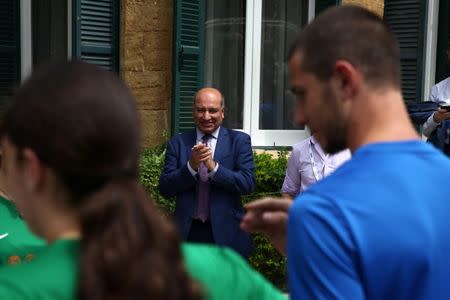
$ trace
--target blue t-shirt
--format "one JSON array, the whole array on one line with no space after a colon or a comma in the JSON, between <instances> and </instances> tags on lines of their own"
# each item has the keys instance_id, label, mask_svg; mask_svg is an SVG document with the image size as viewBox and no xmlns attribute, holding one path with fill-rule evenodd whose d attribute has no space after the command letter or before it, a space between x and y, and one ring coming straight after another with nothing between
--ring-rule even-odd
<instances>
[{"instance_id":1,"label":"blue t-shirt","mask_svg":"<svg viewBox=\"0 0 450 300\"><path fill-rule=\"evenodd\" d=\"M310 188L296 200L289 213L288 238L288 268L291 299L434 299L450 299L450 160L430 145L419 141L407 141L370 144L358 149L352 158L333 174Z\"/></svg>"}]
</instances>

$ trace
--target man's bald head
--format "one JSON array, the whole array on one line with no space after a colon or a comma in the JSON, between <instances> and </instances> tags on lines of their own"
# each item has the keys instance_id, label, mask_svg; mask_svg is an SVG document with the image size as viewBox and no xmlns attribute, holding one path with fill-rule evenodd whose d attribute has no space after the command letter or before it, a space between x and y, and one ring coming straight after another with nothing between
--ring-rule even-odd
<instances>
[{"instance_id":1,"label":"man's bald head","mask_svg":"<svg viewBox=\"0 0 450 300\"><path fill-rule=\"evenodd\" d=\"M213 97L219 99L220 99L220 105L223 109L224 105L224 100L223 96L220 91L214 88L209 87L205 87L197 91L195 95L194 96L194 104L199 97Z\"/></svg>"},{"instance_id":2,"label":"man's bald head","mask_svg":"<svg viewBox=\"0 0 450 300\"><path fill-rule=\"evenodd\" d=\"M222 94L216 89L207 87L209 88L201 88L195 95L194 99L193 116L196 127L201 131L206 134L210 134L214 132L222 123L224 116L224 102Z\"/></svg>"}]
</instances>

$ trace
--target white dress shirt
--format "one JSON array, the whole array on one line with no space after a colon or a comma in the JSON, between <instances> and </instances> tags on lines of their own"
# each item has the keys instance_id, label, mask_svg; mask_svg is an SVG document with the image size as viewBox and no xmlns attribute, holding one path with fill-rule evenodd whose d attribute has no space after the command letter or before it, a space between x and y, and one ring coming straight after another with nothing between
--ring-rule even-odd
<instances>
[{"instance_id":1,"label":"white dress shirt","mask_svg":"<svg viewBox=\"0 0 450 300\"><path fill-rule=\"evenodd\" d=\"M218 138L220 129L220 127L218 127L215 131L211 133L212 138L208 139L207 146L211 149L213 158L214 160L214 156ZM205 134L197 128L196 129L196 144L203 143L202 139ZM218 162L216 162L216 165L214 169L208 173L208 177L211 178L214 176L217 171L219 166ZM192 176L196 177L196 176L198 172L191 167L188 160L187 165L187 166Z\"/></svg>"},{"instance_id":2,"label":"white dress shirt","mask_svg":"<svg viewBox=\"0 0 450 300\"><path fill-rule=\"evenodd\" d=\"M432 87L431 92L428 100L434 102L440 105L450 105L450 76L448 78L440 82ZM434 116L434 112L427 120L423 125L423 134L428 138L432 133L440 124L435 122L433 118Z\"/></svg>"},{"instance_id":3,"label":"white dress shirt","mask_svg":"<svg viewBox=\"0 0 450 300\"><path fill-rule=\"evenodd\" d=\"M291 155L288 161L285 179L282 187L281 192L294 196L304 191L312 184L335 171L338 167L351 158L351 154L348 149L333 155L326 154L322 149L313 136L312 136L294 145Z\"/></svg>"}]
</instances>

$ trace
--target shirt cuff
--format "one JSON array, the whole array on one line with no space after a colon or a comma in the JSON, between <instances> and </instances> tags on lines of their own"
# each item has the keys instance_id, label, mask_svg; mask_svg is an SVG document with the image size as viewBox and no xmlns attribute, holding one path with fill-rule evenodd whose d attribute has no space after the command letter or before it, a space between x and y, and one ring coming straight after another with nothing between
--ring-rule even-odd
<instances>
[{"instance_id":1,"label":"shirt cuff","mask_svg":"<svg viewBox=\"0 0 450 300\"><path fill-rule=\"evenodd\" d=\"M208 177L211 179L216 173L218 169L219 165L218 161L217 163L216 161L216 165L214 169L208 173Z\"/></svg>"},{"instance_id":2,"label":"shirt cuff","mask_svg":"<svg viewBox=\"0 0 450 300\"><path fill-rule=\"evenodd\" d=\"M422 126L423 133L426 137L430 137L430 136L435 129L441 124L434 121L434 113L433 113Z\"/></svg>"},{"instance_id":3,"label":"shirt cuff","mask_svg":"<svg viewBox=\"0 0 450 300\"><path fill-rule=\"evenodd\" d=\"M188 169L192 176L196 178L197 172L198 171L195 171L190 165L188 160L187 165Z\"/></svg>"},{"instance_id":4,"label":"shirt cuff","mask_svg":"<svg viewBox=\"0 0 450 300\"><path fill-rule=\"evenodd\" d=\"M437 113L435 112L431 115L430 119L431 117L431 121L429 121L433 123L432 124L436 125L436 127L440 125L442 123L440 122L435 122L434 117L434 115Z\"/></svg>"},{"instance_id":5,"label":"shirt cuff","mask_svg":"<svg viewBox=\"0 0 450 300\"><path fill-rule=\"evenodd\" d=\"M280 192L283 193L291 195L293 197L295 197L298 193L300 189L300 185L296 184L294 184L287 176L284 181Z\"/></svg>"}]
</instances>

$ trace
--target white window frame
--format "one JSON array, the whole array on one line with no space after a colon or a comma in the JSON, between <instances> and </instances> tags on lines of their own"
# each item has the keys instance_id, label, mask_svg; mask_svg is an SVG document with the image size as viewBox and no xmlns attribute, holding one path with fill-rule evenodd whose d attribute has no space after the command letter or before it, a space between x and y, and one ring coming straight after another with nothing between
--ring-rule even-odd
<instances>
[{"instance_id":1,"label":"white window frame","mask_svg":"<svg viewBox=\"0 0 450 300\"><path fill-rule=\"evenodd\" d=\"M437 45L438 33L439 11L439 0L429 0L427 5L425 31L425 44L424 55L425 59L424 70L423 98L423 101L428 101L431 88L435 83L436 65L436 59Z\"/></svg>"},{"instance_id":2,"label":"white window frame","mask_svg":"<svg viewBox=\"0 0 450 300\"><path fill-rule=\"evenodd\" d=\"M243 131L249 134L252 139L252 145L257 147L276 146L290 146L308 137L310 133L306 130L267 130L259 129L260 99L261 55L262 10L262 0L247 0L246 9L245 55L244 78ZM315 6L315 0L308 0L308 22L314 18Z\"/></svg>"},{"instance_id":3,"label":"white window frame","mask_svg":"<svg viewBox=\"0 0 450 300\"><path fill-rule=\"evenodd\" d=\"M21 62L21 80L24 81L28 77L31 72L32 66L32 30L31 21L32 17L31 8L31 0L20 0L20 40Z\"/></svg>"},{"instance_id":4,"label":"white window frame","mask_svg":"<svg viewBox=\"0 0 450 300\"><path fill-rule=\"evenodd\" d=\"M20 0L20 32L21 66L21 78L22 82L27 79L30 74L32 70L32 3L31 5L32 0ZM72 0L67 0L67 56L69 60L72 55Z\"/></svg>"}]
</instances>

